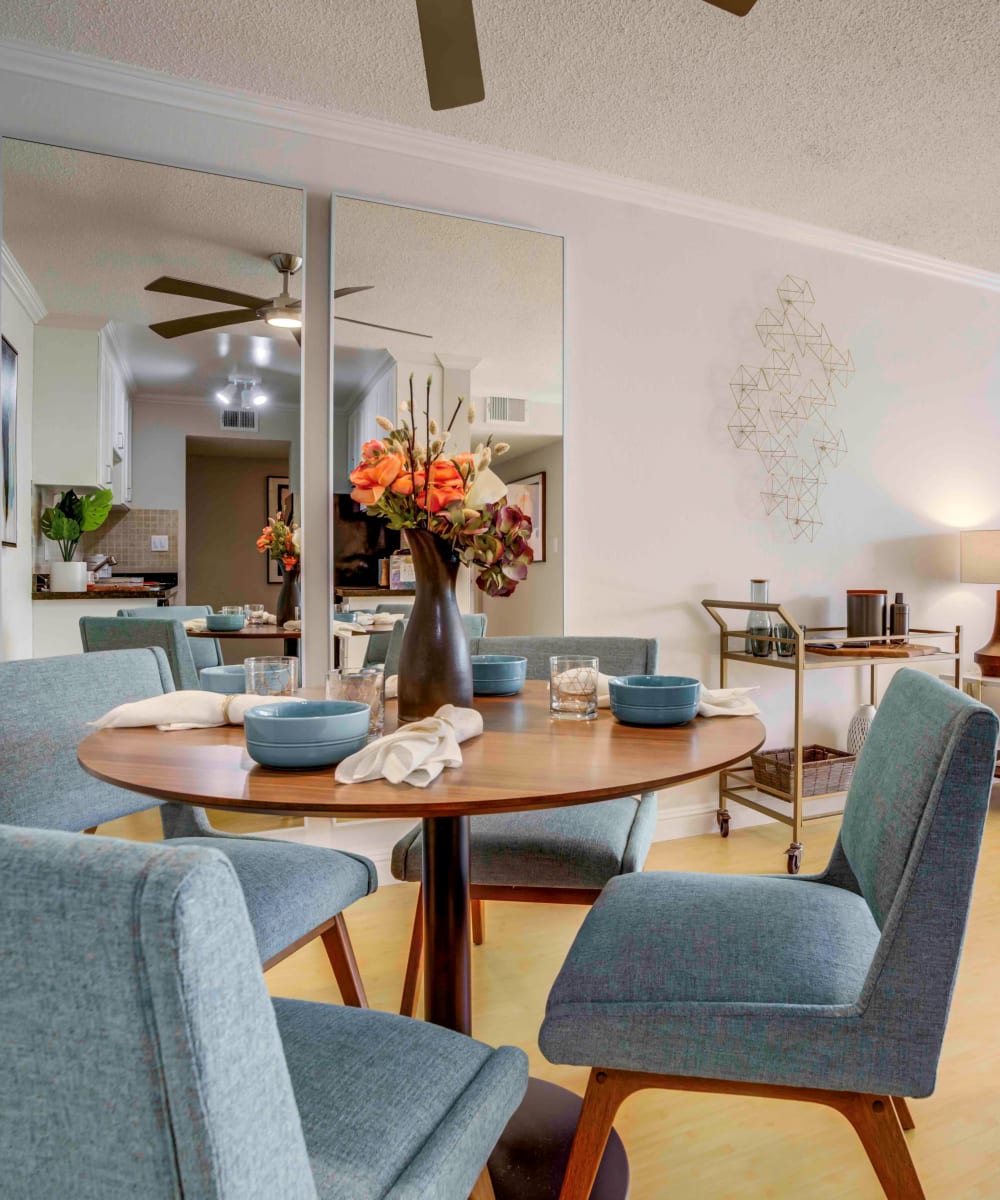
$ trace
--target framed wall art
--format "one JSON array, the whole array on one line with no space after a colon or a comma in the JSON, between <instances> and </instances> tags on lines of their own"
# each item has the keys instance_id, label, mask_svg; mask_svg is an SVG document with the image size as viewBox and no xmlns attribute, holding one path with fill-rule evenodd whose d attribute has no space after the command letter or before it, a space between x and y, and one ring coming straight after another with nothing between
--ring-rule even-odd
<instances>
[{"instance_id":1,"label":"framed wall art","mask_svg":"<svg viewBox=\"0 0 1000 1200\"><path fill-rule=\"evenodd\" d=\"M529 542L534 554L533 563L545 562L545 472L542 471L507 483L507 502L521 509L532 521L532 534Z\"/></svg>"}]
</instances>

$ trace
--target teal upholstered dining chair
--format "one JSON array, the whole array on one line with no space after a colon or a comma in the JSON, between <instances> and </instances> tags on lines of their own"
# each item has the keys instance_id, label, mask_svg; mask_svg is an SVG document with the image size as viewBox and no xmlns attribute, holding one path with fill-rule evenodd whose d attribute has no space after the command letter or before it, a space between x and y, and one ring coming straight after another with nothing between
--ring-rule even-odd
<instances>
[{"instance_id":1,"label":"teal upholstered dining chair","mask_svg":"<svg viewBox=\"0 0 1000 1200\"><path fill-rule=\"evenodd\" d=\"M188 605L182 606L147 607L141 608L125 608L118 610L117 616L132 619L180 622L203 618L214 611L212 607L207 605ZM218 666L223 664L221 645L218 639L198 638L188 640L195 667L198 672L209 666Z\"/></svg>"},{"instance_id":2,"label":"teal upholstered dining chair","mask_svg":"<svg viewBox=\"0 0 1000 1200\"><path fill-rule=\"evenodd\" d=\"M79 622L83 652L88 653L117 650L159 647L165 652L176 688L182 690L196 690L200 688L199 672L195 665L190 642L180 621L151 620L85 616Z\"/></svg>"},{"instance_id":3,"label":"teal upholstered dining chair","mask_svg":"<svg viewBox=\"0 0 1000 1200\"><path fill-rule=\"evenodd\" d=\"M723 1092L824 1103L853 1123L889 1200L917 1200L924 1196L901 1129L913 1126L904 1098L932 1093L966 922L995 763L998 722L995 713L925 673L903 669L888 687L856 767L837 844L825 872L814 876L744 876L653 873L614 880L588 915L549 995L539 1046L553 1063L593 1067L561 1200L587 1198L616 1109L628 1095L645 1088Z\"/></svg>"},{"instance_id":4,"label":"teal upholstered dining chair","mask_svg":"<svg viewBox=\"0 0 1000 1200\"><path fill-rule=\"evenodd\" d=\"M408 621L404 619L396 622L389 634L372 635L372 637L387 637L388 641L383 661L386 678L398 673L399 658ZM470 647L484 636L487 625L486 614L462 614L462 621ZM366 653L365 665L369 665Z\"/></svg>"},{"instance_id":5,"label":"teal upholstered dining chair","mask_svg":"<svg viewBox=\"0 0 1000 1200\"><path fill-rule=\"evenodd\" d=\"M0 812L0 824L75 831L91 830L103 823L153 806L151 798L106 784L85 772L77 762L77 744L92 731L87 725L117 705L175 690L164 650L148 648L0 663ZM243 887L265 970L314 938L320 936L346 1003L364 1005L365 997L342 911L377 888L375 865L362 856L284 841L215 832L202 809L168 802L159 807L165 836L175 844L216 847L230 858Z\"/></svg>"},{"instance_id":6,"label":"teal upholstered dining chair","mask_svg":"<svg viewBox=\"0 0 1000 1200\"><path fill-rule=\"evenodd\" d=\"M472 921L474 942L480 946L485 938L485 902L495 900L550 903L592 904L610 879L642 870L651 842L657 815L656 793L651 792L572 807L540 811L472 816L470 823ZM658 657L655 638L526 636L474 639L472 653L520 655L527 658L527 678L548 681L551 655L574 654L598 656L601 671L610 675L654 673ZM422 839L419 825L397 842L392 852L391 869L397 879L419 883L422 875ZM421 898L418 894L400 1009L407 1016L415 1013L422 949Z\"/></svg>"},{"instance_id":7,"label":"teal upholstered dining chair","mask_svg":"<svg viewBox=\"0 0 1000 1200\"><path fill-rule=\"evenodd\" d=\"M466 1200L481 1178L487 1158L527 1089L527 1059L513 1046L495 1049L446 1029L384 1013L289 999L268 999L247 914L232 864L219 851L0 826L0 1078L4 1079L0 1144L4 1200L177 1200Z\"/></svg>"}]
</instances>

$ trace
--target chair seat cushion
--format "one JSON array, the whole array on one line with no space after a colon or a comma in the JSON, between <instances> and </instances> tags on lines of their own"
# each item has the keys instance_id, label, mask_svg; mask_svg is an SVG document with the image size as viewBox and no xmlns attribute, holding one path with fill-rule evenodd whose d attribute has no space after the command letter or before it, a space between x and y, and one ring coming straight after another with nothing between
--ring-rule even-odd
<instances>
[{"instance_id":1,"label":"chair seat cushion","mask_svg":"<svg viewBox=\"0 0 1000 1200\"><path fill-rule=\"evenodd\" d=\"M470 821L471 875L472 884L503 886L587 888L602 889L610 879L625 872L641 870L648 851L656 819L656 796L650 793L642 798L628 797L571 807L529 812L473 816ZM422 865L422 840L419 826L395 844L391 866L394 877L407 881L420 881Z\"/></svg>"},{"instance_id":2,"label":"chair seat cushion","mask_svg":"<svg viewBox=\"0 0 1000 1200\"><path fill-rule=\"evenodd\" d=\"M375 891L377 887L377 874L373 863L363 857L320 847L254 837L209 836L173 838L169 846L201 846L221 851L229 858L239 879L256 937L261 961L266 962L316 927L328 921L357 900Z\"/></svg>"},{"instance_id":3,"label":"chair seat cushion","mask_svg":"<svg viewBox=\"0 0 1000 1200\"><path fill-rule=\"evenodd\" d=\"M465 1200L506 1123L524 1096L527 1082L527 1058L512 1046L496 1049L436 1026L387 1013L281 999L274 1006L318 1193L325 1200Z\"/></svg>"},{"instance_id":4,"label":"chair seat cushion","mask_svg":"<svg viewBox=\"0 0 1000 1200\"><path fill-rule=\"evenodd\" d=\"M730 1078L767 1078L766 1063L784 1060L783 1017L853 1015L879 940L879 930L865 901L854 892L801 878L669 873L646 873L613 880L588 914L550 994L539 1044L553 1062L606 1066L650 1072ZM819 1054L815 1043L801 1047L806 1061L813 1055L819 1077L801 1085L823 1086Z\"/></svg>"}]
</instances>

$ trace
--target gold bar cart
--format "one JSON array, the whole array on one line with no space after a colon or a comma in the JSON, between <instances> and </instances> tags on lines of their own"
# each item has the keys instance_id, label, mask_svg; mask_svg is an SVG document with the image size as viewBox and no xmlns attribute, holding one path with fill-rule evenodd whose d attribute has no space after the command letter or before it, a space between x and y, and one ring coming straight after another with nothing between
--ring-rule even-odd
<instances>
[{"instance_id":1,"label":"gold bar cart","mask_svg":"<svg viewBox=\"0 0 1000 1200\"><path fill-rule=\"evenodd\" d=\"M952 630L910 629L910 636L950 639L953 644L939 653L909 660L867 656L860 649L858 657L837 658L806 652L806 638L835 636L837 641L850 642L845 627L809 627L807 636L781 603L704 599L701 604L719 626L720 652L720 688L728 687L728 663L740 662L794 672L794 751L791 792L783 792L755 781L750 765L720 771L717 822L721 837L728 837L730 824L729 802L738 803L792 827L792 840L786 852L787 872L797 875L801 866L804 823L843 813L843 804L806 815L803 810L803 719L805 675L808 671L868 667L871 705L878 705L877 667L953 662L955 687L961 688L961 625ZM745 625L737 629L729 626L725 614L732 612L766 612L772 615L772 623L784 623L794 632L794 654L786 657L760 657L730 648L733 638L744 644L748 636ZM754 630L753 641L766 642L776 651L779 642L787 646L790 639L772 635L766 636ZM846 794L842 791L809 796L809 801L832 800ZM893 637L854 639L890 643Z\"/></svg>"}]
</instances>

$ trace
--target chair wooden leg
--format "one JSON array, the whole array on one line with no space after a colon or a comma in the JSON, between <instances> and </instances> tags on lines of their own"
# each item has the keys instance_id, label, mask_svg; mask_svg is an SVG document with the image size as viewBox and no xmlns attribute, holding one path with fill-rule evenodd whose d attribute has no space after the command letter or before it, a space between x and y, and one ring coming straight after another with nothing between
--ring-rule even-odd
<instances>
[{"instance_id":1,"label":"chair wooden leg","mask_svg":"<svg viewBox=\"0 0 1000 1200\"><path fill-rule=\"evenodd\" d=\"M414 1017L416 1013L417 998L420 982L423 939L423 919L422 886L418 890L417 899L406 967L400 1009L401 1015Z\"/></svg>"},{"instance_id":2,"label":"chair wooden leg","mask_svg":"<svg viewBox=\"0 0 1000 1200\"><path fill-rule=\"evenodd\" d=\"M859 1094L840 1109L854 1127L864 1147L888 1200L926 1200L890 1097Z\"/></svg>"},{"instance_id":3,"label":"chair wooden leg","mask_svg":"<svg viewBox=\"0 0 1000 1200\"><path fill-rule=\"evenodd\" d=\"M617 1111L623 1101L634 1089L623 1084L616 1072L593 1069L590 1075L560 1194L559 1200L588 1200L601 1162Z\"/></svg>"},{"instance_id":4,"label":"chair wooden leg","mask_svg":"<svg viewBox=\"0 0 1000 1200\"><path fill-rule=\"evenodd\" d=\"M478 899L471 899L471 917L473 942L477 947L485 942L485 902Z\"/></svg>"},{"instance_id":5,"label":"chair wooden leg","mask_svg":"<svg viewBox=\"0 0 1000 1200\"><path fill-rule=\"evenodd\" d=\"M476 1183L470 1196L469 1200L495 1200L495 1194L489 1172L488 1167L484 1167Z\"/></svg>"},{"instance_id":6,"label":"chair wooden leg","mask_svg":"<svg viewBox=\"0 0 1000 1200\"><path fill-rule=\"evenodd\" d=\"M915 1129L915 1123L906 1100L902 1097L892 1097L892 1102L901 1126L904 1131L909 1131Z\"/></svg>"},{"instance_id":7,"label":"chair wooden leg","mask_svg":"<svg viewBox=\"0 0 1000 1200\"><path fill-rule=\"evenodd\" d=\"M339 987L345 1005L354 1007L367 1008L368 1004L364 988L343 914L338 914L333 923L320 935Z\"/></svg>"}]
</instances>

